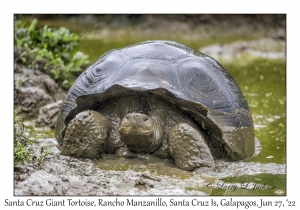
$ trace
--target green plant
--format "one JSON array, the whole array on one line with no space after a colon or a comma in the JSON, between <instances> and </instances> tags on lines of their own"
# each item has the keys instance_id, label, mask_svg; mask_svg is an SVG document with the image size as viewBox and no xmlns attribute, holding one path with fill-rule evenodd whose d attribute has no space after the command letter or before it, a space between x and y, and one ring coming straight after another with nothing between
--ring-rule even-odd
<instances>
[{"instance_id":1,"label":"green plant","mask_svg":"<svg viewBox=\"0 0 300 210\"><path fill-rule=\"evenodd\" d=\"M31 144L31 141L25 135L25 130L24 125L22 119L18 114L19 113L19 109L15 109L14 112L14 161L15 165L22 163L23 163L23 161L27 159L31 161L31 159L29 151L27 148L28 144Z\"/></svg>"},{"instance_id":2,"label":"green plant","mask_svg":"<svg viewBox=\"0 0 300 210\"><path fill-rule=\"evenodd\" d=\"M23 77L25 78L22 78L18 81L15 83L15 88L18 89L21 87L23 86L21 85L25 84L23 83L29 79L27 77Z\"/></svg>"},{"instance_id":3,"label":"green plant","mask_svg":"<svg viewBox=\"0 0 300 210\"><path fill-rule=\"evenodd\" d=\"M39 158L38 159L39 163L40 162L44 160L46 156L53 154L53 153L50 149L48 150L43 151L43 152Z\"/></svg>"},{"instance_id":4,"label":"green plant","mask_svg":"<svg viewBox=\"0 0 300 210\"><path fill-rule=\"evenodd\" d=\"M88 63L88 55L78 51L78 47L80 39L79 35L72 33L67 29L63 27L57 29L49 28L46 24L42 29L37 28L38 21L35 18L30 24L20 21L16 21L14 34L15 54L15 61L23 64L31 68L34 68L42 70L48 74L65 89L67 89L71 86L75 79L82 71Z\"/></svg>"},{"instance_id":5,"label":"green plant","mask_svg":"<svg viewBox=\"0 0 300 210\"><path fill-rule=\"evenodd\" d=\"M15 165L24 163L24 161L30 162L31 163L36 162L34 163L39 163L44 160L44 159L47 155L52 154L52 150L47 150L43 151L43 153L39 155L34 153L33 149L33 145L36 139L32 139L28 138L25 134L26 130L24 125L23 122L23 118L18 115L19 111L19 109L14 109L14 163Z\"/></svg>"}]
</instances>

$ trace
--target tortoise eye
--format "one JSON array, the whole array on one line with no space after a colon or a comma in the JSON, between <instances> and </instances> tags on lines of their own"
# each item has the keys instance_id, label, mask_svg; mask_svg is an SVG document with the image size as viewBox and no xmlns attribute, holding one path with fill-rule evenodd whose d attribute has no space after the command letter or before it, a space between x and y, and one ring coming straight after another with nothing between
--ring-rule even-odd
<instances>
[{"instance_id":1,"label":"tortoise eye","mask_svg":"<svg viewBox=\"0 0 300 210\"><path fill-rule=\"evenodd\" d=\"M144 118L144 122L148 121L150 119L148 118Z\"/></svg>"}]
</instances>

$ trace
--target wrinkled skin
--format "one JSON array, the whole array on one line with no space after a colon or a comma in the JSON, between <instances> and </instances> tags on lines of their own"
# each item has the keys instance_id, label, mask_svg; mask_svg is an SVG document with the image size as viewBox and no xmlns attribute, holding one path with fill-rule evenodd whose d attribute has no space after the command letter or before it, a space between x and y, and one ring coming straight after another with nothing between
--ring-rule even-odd
<instances>
[{"instance_id":1,"label":"wrinkled skin","mask_svg":"<svg viewBox=\"0 0 300 210\"><path fill-rule=\"evenodd\" d=\"M213 170L215 166L212 156L206 142L208 138L193 121L179 109L163 100L155 98L148 98L140 96L128 96L113 100L108 101L111 105L102 104L97 111L85 111L78 114L69 124L67 128L63 146L62 154L94 158L100 157L104 153L113 153L119 157L125 157L132 158L138 153L152 153L158 157L163 158L172 158L177 166L183 170L208 169ZM71 135L77 140L71 140Z\"/></svg>"}]
</instances>

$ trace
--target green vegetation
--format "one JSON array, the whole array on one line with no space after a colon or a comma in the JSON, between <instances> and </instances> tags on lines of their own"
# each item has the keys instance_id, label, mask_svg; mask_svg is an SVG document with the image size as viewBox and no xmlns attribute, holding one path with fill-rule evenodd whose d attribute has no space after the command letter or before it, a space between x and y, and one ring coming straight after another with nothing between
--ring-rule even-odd
<instances>
[{"instance_id":1,"label":"green vegetation","mask_svg":"<svg viewBox=\"0 0 300 210\"><path fill-rule=\"evenodd\" d=\"M88 64L88 56L78 50L78 45L80 40L79 35L72 33L67 29L63 27L56 29L50 28L46 25L40 29L36 27L38 22L35 18L30 24L20 21L16 21L15 26L14 40L15 50L15 61L28 67L38 69L43 71L50 75L53 79L65 89L69 89L77 77Z\"/></svg>"},{"instance_id":2,"label":"green vegetation","mask_svg":"<svg viewBox=\"0 0 300 210\"><path fill-rule=\"evenodd\" d=\"M40 154L36 154L33 149L33 144L35 140L36 139L31 139L27 137L25 133L26 131L25 127L24 126L22 117L18 116L19 111L18 109L14 109L14 163L15 165L24 163L26 161L32 163L40 163L47 155L52 154L51 150L46 150L44 151Z\"/></svg>"},{"instance_id":3,"label":"green vegetation","mask_svg":"<svg viewBox=\"0 0 300 210\"><path fill-rule=\"evenodd\" d=\"M22 163L26 159L32 160L28 150L26 147L28 144L32 144L32 140L31 142L24 134L25 131L22 119L18 114L19 110L15 108L14 113L14 161L15 165Z\"/></svg>"}]
</instances>

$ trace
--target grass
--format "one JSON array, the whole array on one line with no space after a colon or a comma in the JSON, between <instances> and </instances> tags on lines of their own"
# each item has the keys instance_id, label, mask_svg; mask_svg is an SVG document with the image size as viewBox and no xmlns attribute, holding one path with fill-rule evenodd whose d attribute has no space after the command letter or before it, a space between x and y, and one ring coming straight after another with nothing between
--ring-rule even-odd
<instances>
[{"instance_id":1,"label":"grass","mask_svg":"<svg viewBox=\"0 0 300 210\"><path fill-rule=\"evenodd\" d=\"M23 123L23 118L18 115L19 111L19 109L14 109L14 165L23 164L26 162L33 163L39 163L44 160L44 159L47 155L52 154L52 150L45 150L40 153L42 154L37 154L34 150L34 143L37 137L35 138L28 138L26 134L26 129Z\"/></svg>"}]
</instances>

